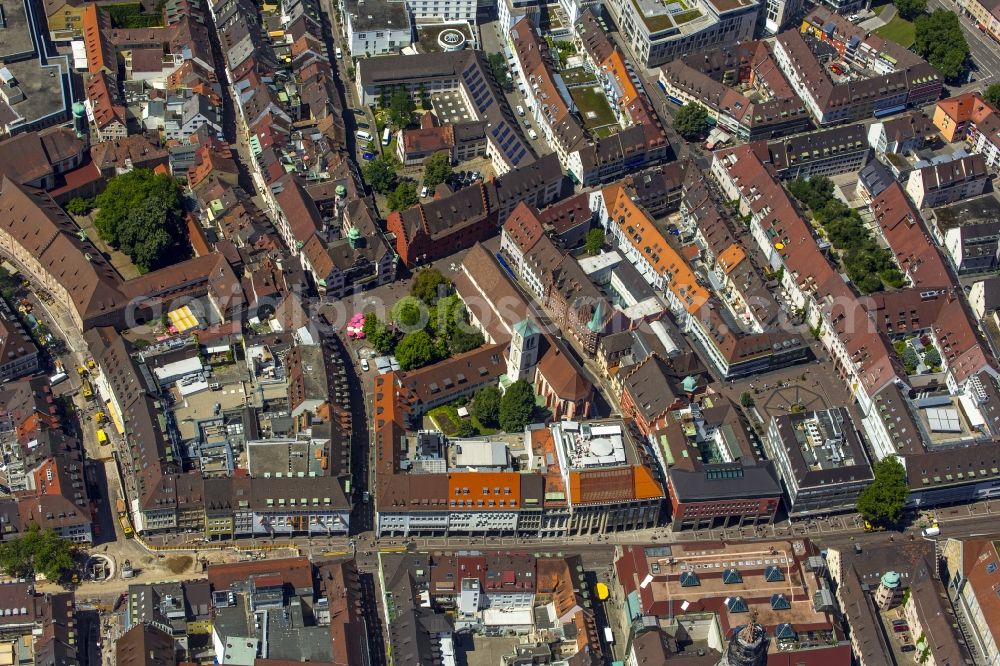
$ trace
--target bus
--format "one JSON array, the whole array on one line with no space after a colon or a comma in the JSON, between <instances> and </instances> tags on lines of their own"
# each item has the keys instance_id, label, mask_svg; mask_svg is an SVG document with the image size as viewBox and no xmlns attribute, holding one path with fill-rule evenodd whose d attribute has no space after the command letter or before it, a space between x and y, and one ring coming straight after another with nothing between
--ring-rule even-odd
<instances>
[{"instance_id":1,"label":"bus","mask_svg":"<svg viewBox=\"0 0 1000 666\"><path fill-rule=\"evenodd\" d=\"M388 146L391 140L391 132L389 127L386 127L383 132L382 139L382 146Z\"/></svg>"}]
</instances>

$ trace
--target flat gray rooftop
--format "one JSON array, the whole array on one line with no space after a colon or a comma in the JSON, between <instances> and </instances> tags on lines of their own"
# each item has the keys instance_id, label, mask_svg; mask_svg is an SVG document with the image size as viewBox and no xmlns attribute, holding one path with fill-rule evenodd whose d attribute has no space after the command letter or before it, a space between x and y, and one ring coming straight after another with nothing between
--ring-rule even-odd
<instances>
[{"instance_id":1,"label":"flat gray rooftop","mask_svg":"<svg viewBox=\"0 0 1000 666\"><path fill-rule=\"evenodd\" d=\"M3 19L0 23L0 61L7 62L17 56L22 56L26 53L34 51L34 46L23 0L8 0L0 4Z\"/></svg>"},{"instance_id":2,"label":"flat gray rooftop","mask_svg":"<svg viewBox=\"0 0 1000 666\"><path fill-rule=\"evenodd\" d=\"M944 230L963 225L969 225L1000 221L1000 201L992 194L983 196L959 202L951 205L935 208L934 213L940 229Z\"/></svg>"}]
</instances>

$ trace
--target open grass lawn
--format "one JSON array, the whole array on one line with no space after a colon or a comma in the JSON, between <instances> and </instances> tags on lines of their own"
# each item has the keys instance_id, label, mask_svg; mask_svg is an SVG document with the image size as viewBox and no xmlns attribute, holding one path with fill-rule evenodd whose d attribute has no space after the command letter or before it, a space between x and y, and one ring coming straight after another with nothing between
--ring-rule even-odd
<instances>
[{"instance_id":1,"label":"open grass lawn","mask_svg":"<svg viewBox=\"0 0 1000 666\"><path fill-rule=\"evenodd\" d=\"M457 433L461 419L458 415L457 410L454 406L448 405L444 405L431 410L428 414L446 436L453 436Z\"/></svg>"},{"instance_id":2,"label":"open grass lawn","mask_svg":"<svg viewBox=\"0 0 1000 666\"><path fill-rule=\"evenodd\" d=\"M141 3L111 4L105 8L109 15L113 28L133 29L140 28L158 27L163 26L162 15L155 13L143 13Z\"/></svg>"},{"instance_id":3,"label":"open grass lawn","mask_svg":"<svg viewBox=\"0 0 1000 666\"><path fill-rule=\"evenodd\" d=\"M910 22L903 19L897 15L889 23L882 27L875 30L875 33L884 38L893 41L905 48L909 48L915 42L915 26Z\"/></svg>"},{"instance_id":4,"label":"open grass lawn","mask_svg":"<svg viewBox=\"0 0 1000 666\"><path fill-rule=\"evenodd\" d=\"M679 26L701 17L702 13L697 9L693 9L685 11L673 15L674 23Z\"/></svg>"},{"instance_id":5,"label":"open grass lawn","mask_svg":"<svg viewBox=\"0 0 1000 666\"><path fill-rule=\"evenodd\" d=\"M577 106L585 127L589 129L614 123L616 119L614 114L603 91L597 86L570 89L570 94Z\"/></svg>"},{"instance_id":6,"label":"open grass lawn","mask_svg":"<svg viewBox=\"0 0 1000 666\"><path fill-rule=\"evenodd\" d=\"M590 132L593 137L601 139L609 137L618 132L621 131L621 126L616 123L615 124L603 126L591 129Z\"/></svg>"},{"instance_id":7,"label":"open grass lawn","mask_svg":"<svg viewBox=\"0 0 1000 666\"><path fill-rule=\"evenodd\" d=\"M463 418L458 415L458 404L449 404L435 408L427 414L436 422L443 433L448 436L455 436L458 432L460 423L464 420L469 420L480 436L487 436L496 433L496 429L485 426L473 415Z\"/></svg>"},{"instance_id":8,"label":"open grass lawn","mask_svg":"<svg viewBox=\"0 0 1000 666\"><path fill-rule=\"evenodd\" d=\"M576 67L563 70L560 73L564 81L568 85L573 85L592 82L595 86L597 82L596 78L582 67Z\"/></svg>"}]
</instances>

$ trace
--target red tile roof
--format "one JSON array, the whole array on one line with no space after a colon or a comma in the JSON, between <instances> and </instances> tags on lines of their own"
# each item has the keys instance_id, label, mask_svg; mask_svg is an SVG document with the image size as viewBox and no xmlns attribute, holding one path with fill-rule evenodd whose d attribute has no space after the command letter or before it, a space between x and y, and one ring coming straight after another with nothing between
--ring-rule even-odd
<instances>
[{"instance_id":1,"label":"red tile roof","mask_svg":"<svg viewBox=\"0 0 1000 666\"><path fill-rule=\"evenodd\" d=\"M306 556L279 560L271 560L211 565L207 571L208 580L214 590L226 590L234 583L245 581L251 576L275 575L284 583L290 585L296 589L309 588L313 586L312 566Z\"/></svg>"}]
</instances>

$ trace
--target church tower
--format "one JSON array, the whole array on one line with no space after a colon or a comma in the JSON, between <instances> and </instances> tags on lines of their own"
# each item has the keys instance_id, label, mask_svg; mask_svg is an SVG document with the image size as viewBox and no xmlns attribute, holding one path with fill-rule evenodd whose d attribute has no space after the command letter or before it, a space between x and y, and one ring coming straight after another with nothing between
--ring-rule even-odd
<instances>
[{"instance_id":1,"label":"church tower","mask_svg":"<svg viewBox=\"0 0 1000 666\"><path fill-rule=\"evenodd\" d=\"M506 374L511 382L521 379L528 379L528 373L534 368L538 361L538 354L540 331L528 318L514 325L508 355L507 370Z\"/></svg>"}]
</instances>

